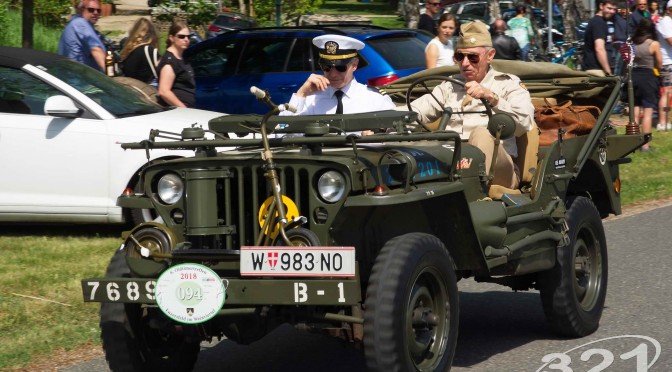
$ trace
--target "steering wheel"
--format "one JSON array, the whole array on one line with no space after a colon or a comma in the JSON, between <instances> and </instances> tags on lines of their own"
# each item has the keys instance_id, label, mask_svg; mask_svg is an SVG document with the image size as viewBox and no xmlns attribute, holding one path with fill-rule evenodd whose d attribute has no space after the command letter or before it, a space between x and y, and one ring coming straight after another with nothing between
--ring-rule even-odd
<instances>
[{"instance_id":1,"label":"steering wheel","mask_svg":"<svg viewBox=\"0 0 672 372\"><path fill-rule=\"evenodd\" d=\"M439 105L443 108L443 105L432 92L425 82L433 80L447 81L458 85L464 87L465 83L452 77L447 77L439 75L431 75L417 79L411 83L406 92L406 103L409 111L413 111L411 104L411 95L416 86L422 86ZM440 130L444 129L451 115L456 113L459 114L486 113L490 119L493 114L492 107L487 100L481 97L481 101L485 107L485 111L459 111L453 112L450 107L444 107L439 128ZM418 121L421 127L427 131L433 131L423 123Z\"/></svg>"}]
</instances>

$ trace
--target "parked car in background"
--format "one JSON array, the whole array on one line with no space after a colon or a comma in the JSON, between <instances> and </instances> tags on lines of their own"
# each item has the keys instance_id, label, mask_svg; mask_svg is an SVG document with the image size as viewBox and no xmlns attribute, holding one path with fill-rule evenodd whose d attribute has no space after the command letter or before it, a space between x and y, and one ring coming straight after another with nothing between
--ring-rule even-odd
<instances>
[{"instance_id":1,"label":"parked car in background","mask_svg":"<svg viewBox=\"0 0 672 372\"><path fill-rule=\"evenodd\" d=\"M197 87L196 92L198 108L228 113L263 113L268 109L249 93L250 86L256 86L269 92L275 102L288 103L292 94L298 90L311 73L322 73L319 67L317 50L311 42L314 37L325 34L337 34L346 35L362 41L367 45L360 52L359 66L354 74L357 81L373 86L379 86L419 71L425 68L424 50L431 37L423 32L405 29L388 29L374 26L349 25L340 27L324 26L281 27L239 30L225 33L189 48L185 53L185 59L194 69Z\"/></svg>"},{"instance_id":2,"label":"parked car in background","mask_svg":"<svg viewBox=\"0 0 672 372\"><path fill-rule=\"evenodd\" d=\"M240 29L255 28L257 25L256 20L252 17L247 16L243 14L231 12L224 12L217 15L214 21L211 23L206 32L205 38L208 39L212 38L225 32Z\"/></svg>"},{"instance_id":3,"label":"parked car in background","mask_svg":"<svg viewBox=\"0 0 672 372\"><path fill-rule=\"evenodd\" d=\"M136 189L138 180L138 171L148 163L147 155L143 152L124 151L118 144L146 138L152 129L162 129L178 133L186 126L195 125L206 127L209 120L222 114L193 109L165 108L148 100L138 91L84 65L51 53L20 48L0 47L0 160L0 221L27 222L119 223L131 218L133 223L151 220L153 215L148 209L126 214L116 204L117 197L128 188ZM192 151L151 151L149 162L194 155Z\"/></svg>"},{"instance_id":4,"label":"parked car in background","mask_svg":"<svg viewBox=\"0 0 672 372\"><path fill-rule=\"evenodd\" d=\"M455 15L459 20L462 23L474 21L481 21L488 25L492 24L494 20L490 15L490 9L489 2L485 0L480 0L478 1L468 1L460 2L448 5L443 8L442 13L448 12ZM515 9L515 5L512 0L499 1L500 15L510 9Z\"/></svg>"}]
</instances>

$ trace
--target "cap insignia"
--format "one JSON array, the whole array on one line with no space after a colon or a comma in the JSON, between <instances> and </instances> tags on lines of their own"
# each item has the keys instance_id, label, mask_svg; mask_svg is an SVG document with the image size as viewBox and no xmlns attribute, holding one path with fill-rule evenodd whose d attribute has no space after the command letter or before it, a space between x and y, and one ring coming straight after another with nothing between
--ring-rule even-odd
<instances>
[{"instance_id":1,"label":"cap insignia","mask_svg":"<svg viewBox=\"0 0 672 372\"><path fill-rule=\"evenodd\" d=\"M327 54L329 54L333 55L337 54L339 46L338 43L337 43L333 41L329 41L325 43L325 49Z\"/></svg>"}]
</instances>

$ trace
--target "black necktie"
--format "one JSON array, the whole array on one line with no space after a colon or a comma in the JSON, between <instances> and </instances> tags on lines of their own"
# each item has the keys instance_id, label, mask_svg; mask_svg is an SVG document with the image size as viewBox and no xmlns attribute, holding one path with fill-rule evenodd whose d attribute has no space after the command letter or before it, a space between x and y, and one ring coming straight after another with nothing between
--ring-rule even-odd
<instances>
[{"instance_id":1,"label":"black necktie","mask_svg":"<svg viewBox=\"0 0 672 372\"><path fill-rule=\"evenodd\" d=\"M337 99L337 103L336 114L343 114L343 107L342 98L344 94L344 92L340 90L336 90L334 94L335 95Z\"/></svg>"}]
</instances>

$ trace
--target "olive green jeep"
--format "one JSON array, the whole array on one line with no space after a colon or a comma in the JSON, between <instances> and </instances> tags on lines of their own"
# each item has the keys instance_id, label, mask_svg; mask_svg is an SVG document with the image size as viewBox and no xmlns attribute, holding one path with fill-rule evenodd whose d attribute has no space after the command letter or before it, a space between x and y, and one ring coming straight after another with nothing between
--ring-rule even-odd
<instances>
[{"instance_id":1,"label":"olive green jeep","mask_svg":"<svg viewBox=\"0 0 672 372\"><path fill-rule=\"evenodd\" d=\"M142 191L118 197L118 204L125 208L153 208L160 218L123 233L124 242L111 259L105 277L82 279L84 301L101 303L101 338L111 370L191 370L196 360L201 342L224 337L244 345L259 339L284 322L305 329L328 330L356 344L362 341L368 368L379 371L444 371L450 369L456 347L459 316L457 280L468 278L505 285L515 290L538 290L552 331L570 337L586 336L598 328L607 289L607 245L601 219L621 212L619 165L630 161L625 157L650 140L650 134L620 134L608 118L619 96L620 78L596 77L555 64L494 61L497 69L519 75L533 97L600 106L602 110L591 131L568 139L561 127L553 144L539 146L537 129L517 138L522 181L520 189L510 190L490 184L494 175L484 172L484 154L439 123L436 131L417 123L411 111L387 111L362 114L287 117L274 115L288 107L272 105L268 115L230 115L211 120L208 128L187 128L180 134L152 131L148 140L121 145L127 149L194 149L194 157L151 163L141 172ZM453 66L424 71L384 87L383 92L402 105L458 72ZM494 114L489 106L480 115L490 115L489 130L498 141L512 135L513 120L506 114ZM360 136L362 130L373 130L377 134Z\"/></svg>"}]
</instances>

